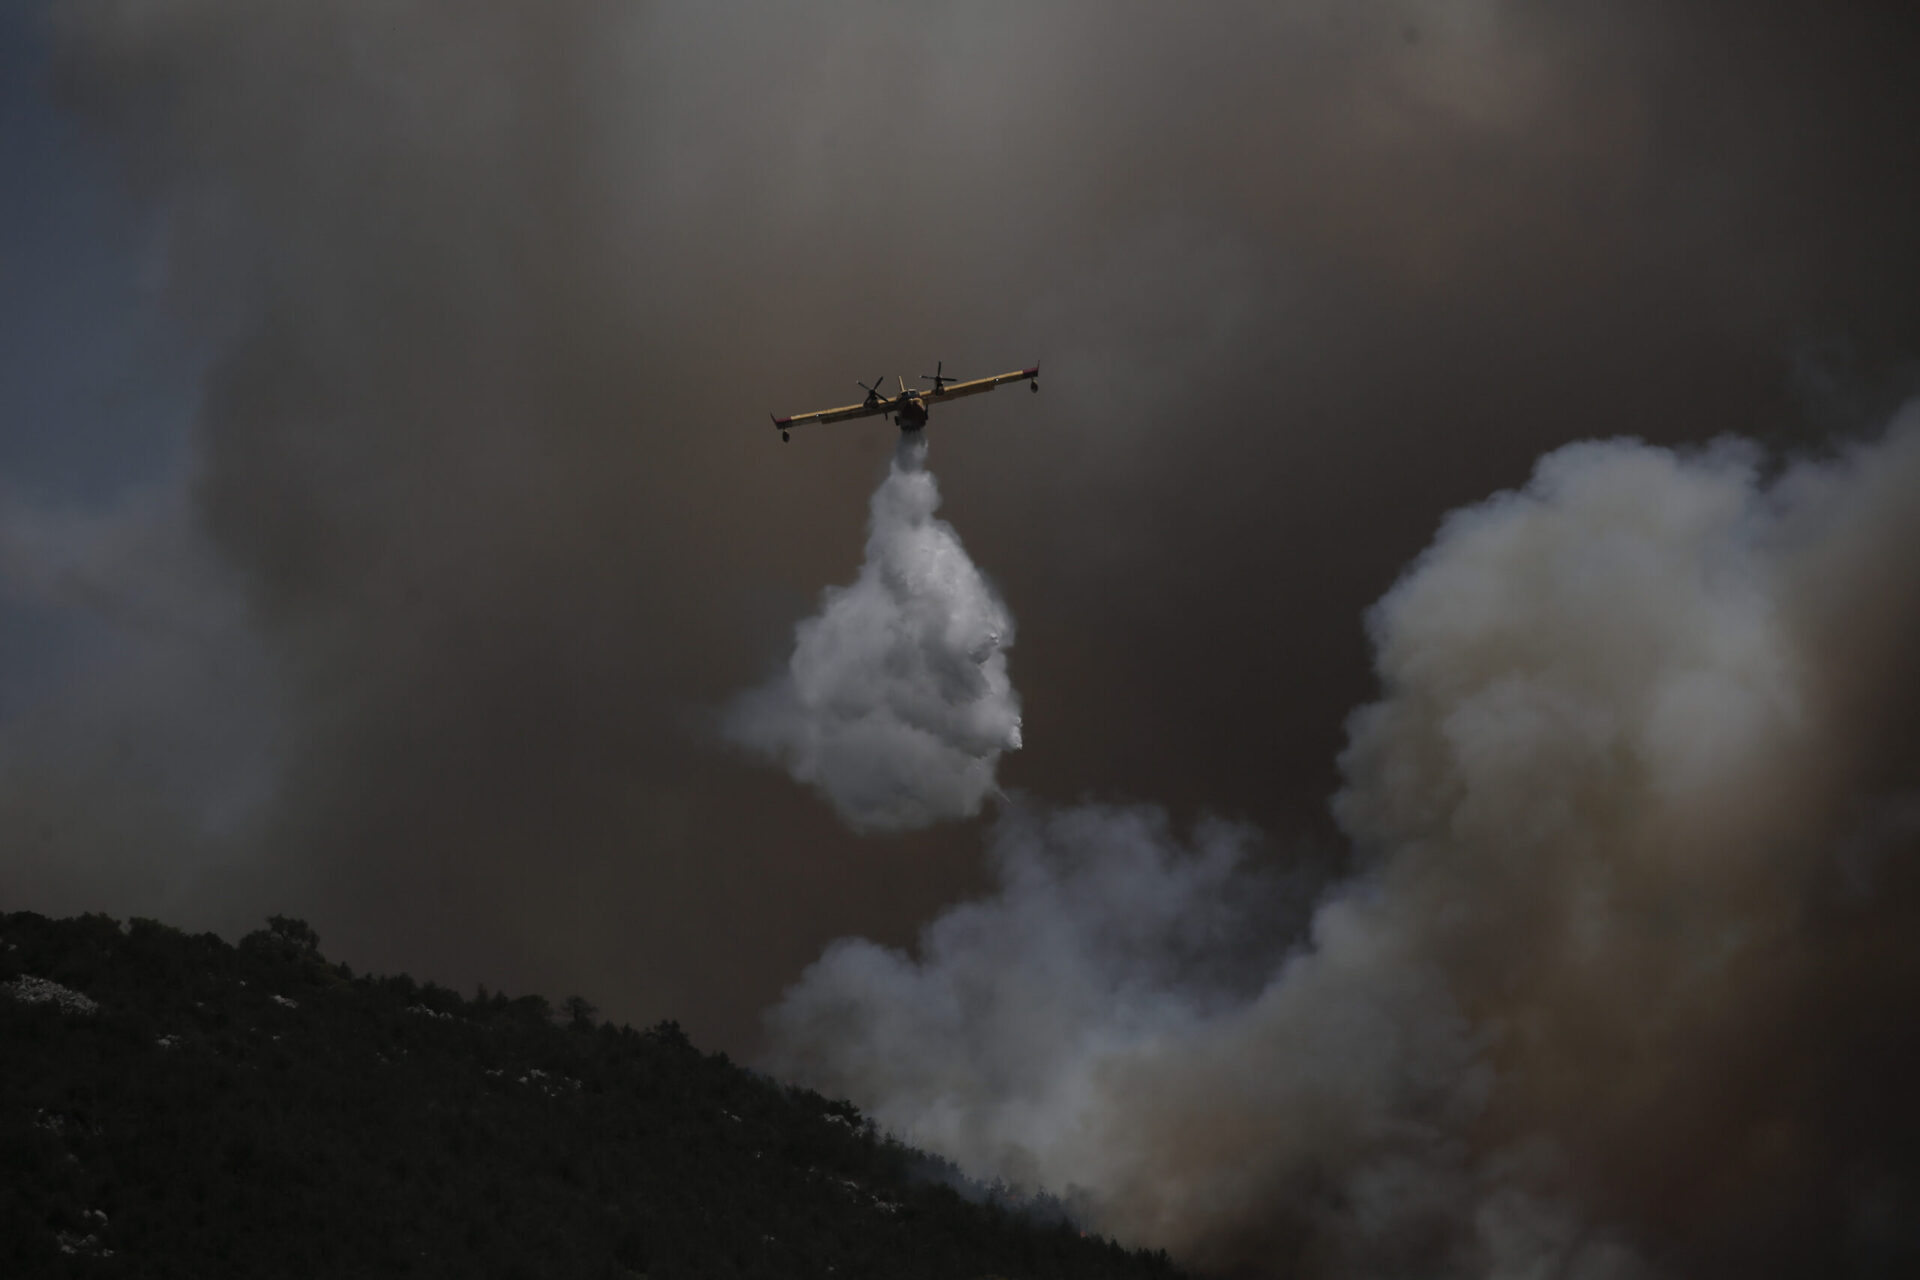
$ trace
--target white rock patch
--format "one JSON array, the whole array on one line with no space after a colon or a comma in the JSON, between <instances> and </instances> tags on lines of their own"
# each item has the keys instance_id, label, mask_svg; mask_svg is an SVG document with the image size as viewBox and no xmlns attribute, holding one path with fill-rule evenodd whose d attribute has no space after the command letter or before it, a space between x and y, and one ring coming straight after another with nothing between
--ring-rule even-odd
<instances>
[{"instance_id":1,"label":"white rock patch","mask_svg":"<svg viewBox=\"0 0 1920 1280\"><path fill-rule=\"evenodd\" d=\"M84 994L47 979L25 975L3 985L0 989L17 1000L29 1004L54 1003L65 1012L77 1014L94 1014L99 1008L97 1002Z\"/></svg>"}]
</instances>

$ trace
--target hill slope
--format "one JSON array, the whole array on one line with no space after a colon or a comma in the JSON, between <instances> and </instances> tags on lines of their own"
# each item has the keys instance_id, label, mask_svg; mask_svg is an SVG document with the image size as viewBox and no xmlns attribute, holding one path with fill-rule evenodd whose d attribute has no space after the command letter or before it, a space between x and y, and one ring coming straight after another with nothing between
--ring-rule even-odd
<instances>
[{"instance_id":1,"label":"hill slope","mask_svg":"<svg viewBox=\"0 0 1920 1280\"><path fill-rule=\"evenodd\" d=\"M671 1022L643 1032L594 1022L580 1001L560 1023L541 997L462 996L403 977L358 977L323 958L310 928L282 917L236 946L143 920L60 919L0 914L0 1275L615 1277L621 1276L914 1277L1174 1277L1168 1260L1080 1234L1053 1200L1016 1204L963 1181L951 1167L877 1134L852 1106L778 1084L692 1047Z\"/></svg>"}]
</instances>

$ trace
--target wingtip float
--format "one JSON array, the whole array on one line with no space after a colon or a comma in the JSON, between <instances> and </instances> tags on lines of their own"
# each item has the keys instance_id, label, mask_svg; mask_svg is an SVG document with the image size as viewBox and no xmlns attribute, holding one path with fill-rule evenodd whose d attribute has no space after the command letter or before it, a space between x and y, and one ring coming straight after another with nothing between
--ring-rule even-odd
<instances>
[{"instance_id":1,"label":"wingtip float","mask_svg":"<svg viewBox=\"0 0 1920 1280\"><path fill-rule=\"evenodd\" d=\"M933 382L932 388L907 388L903 378L897 378L899 393L889 395L881 391L882 379L876 379L873 384L857 382L867 396L858 404L788 416L769 415L784 442L790 441L790 428L811 423L828 423L880 415L897 423L902 432L915 432L925 427L933 404L992 390L998 386L1023 380L1029 382L1032 391L1038 392L1039 365L968 381L945 376L940 362L934 375L921 375L920 380Z\"/></svg>"}]
</instances>

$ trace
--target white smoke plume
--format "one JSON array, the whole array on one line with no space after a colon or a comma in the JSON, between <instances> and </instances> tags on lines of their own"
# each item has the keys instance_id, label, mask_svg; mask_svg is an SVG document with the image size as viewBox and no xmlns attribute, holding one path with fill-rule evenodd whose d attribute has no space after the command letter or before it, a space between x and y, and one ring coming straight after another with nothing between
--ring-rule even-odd
<instances>
[{"instance_id":1,"label":"white smoke plume","mask_svg":"<svg viewBox=\"0 0 1920 1280\"><path fill-rule=\"evenodd\" d=\"M985 1173L1067 1189L1099 1228L1236 1275L1550 1277L1887 1273L1917 1256L1919 1006L1919 796L1920 405L1876 443L1770 475L1759 450L1734 441L1688 455L1626 441L1572 445L1542 459L1527 487L1457 513L1368 619L1383 696L1351 717L1336 815L1355 845L1356 872L1322 896L1303 930L1247 890L1243 832L1205 828L1183 845L1152 812L1086 809L1003 820L995 840L1000 889L929 924L914 955L846 939L830 947L770 1014L776 1068L864 1105L883 1124ZM1211 951L1265 966L1253 984L1198 961Z\"/></svg>"},{"instance_id":2,"label":"white smoke plume","mask_svg":"<svg viewBox=\"0 0 1920 1280\"><path fill-rule=\"evenodd\" d=\"M819 614L798 623L793 656L778 678L734 701L724 720L729 739L781 761L794 778L819 790L848 824L863 833L900 831L976 814L995 789L999 756L1021 745L1020 703L1008 677L1006 651L1013 641L1013 618L968 556L952 526L934 516L940 500L937 483L925 466L925 440L904 434L887 475L872 496L865 562L854 584L826 591Z\"/></svg>"}]
</instances>

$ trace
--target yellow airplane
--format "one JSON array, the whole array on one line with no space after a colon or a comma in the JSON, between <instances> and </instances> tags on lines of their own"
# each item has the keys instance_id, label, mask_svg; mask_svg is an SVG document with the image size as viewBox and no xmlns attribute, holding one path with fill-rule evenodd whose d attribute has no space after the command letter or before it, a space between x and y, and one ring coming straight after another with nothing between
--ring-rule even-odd
<instances>
[{"instance_id":1,"label":"yellow airplane","mask_svg":"<svg viewBox=\"0 0 1920 1280\"><path fill-rule=\"evenodd\" d=\"M988 391L1002 384L1027 380L1034 392L1038 391L1039 366L968 381L944 378L940 362L934 375L920 375L934 384L931 389L906 388L903 378L897 378L900 390L898 395L889 396L880 393L881 378L872 385L855 383L868 393L862 403L786 417L772 416L783 442L790 441L789 428L809 423L827 423L879 415L894 419L902 432L916 431L925 427L932 404Z\"/></svg>"}]
</instances>

